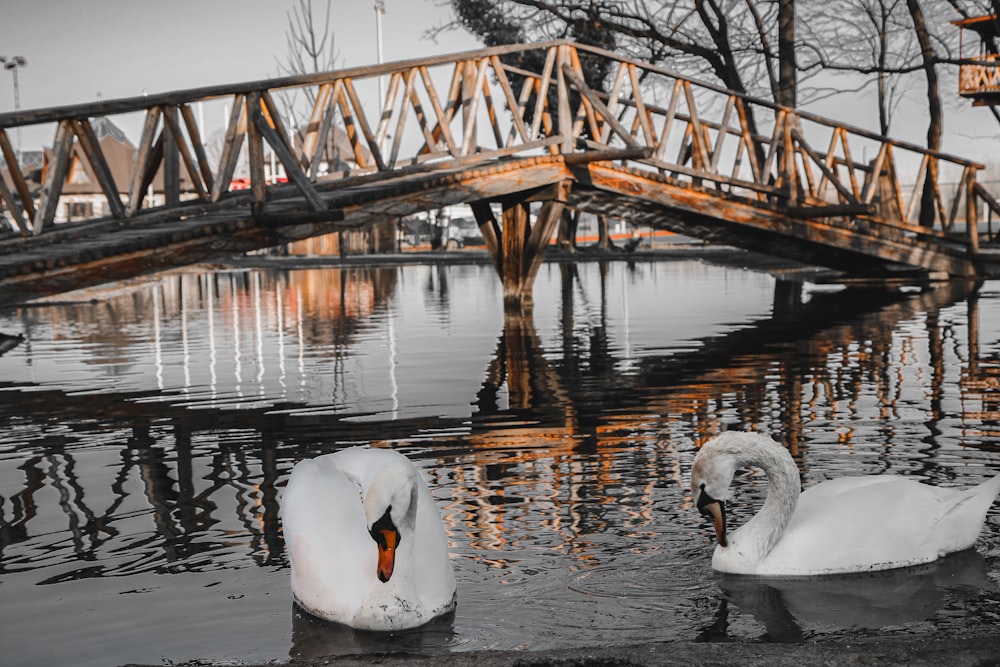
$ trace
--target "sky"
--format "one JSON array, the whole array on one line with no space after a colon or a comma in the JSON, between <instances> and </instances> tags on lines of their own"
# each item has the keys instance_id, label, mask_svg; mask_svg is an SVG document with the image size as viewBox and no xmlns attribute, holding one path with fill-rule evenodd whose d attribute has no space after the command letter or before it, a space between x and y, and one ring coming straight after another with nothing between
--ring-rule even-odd
<instances>
[{"instance_id":1,"label":"sky","mask_svg":"<svg viewBox=\"0 0 1000 667\"><path fill-rule=\"evenodd\" d=\"M27 65L17 70L21 110L135 96L205 86L255 81L279 76L278 60L286 59L288 15L298 0L38 0L0 0L0 55L26 57ZM478 43L465 32L450 32L435 43L424 35L428 30L449 21L446 0L385 0L386 11L382 17L383 57L385 62L423 56L438 55L478 48ZM374 0L334 0L332 25L338 67L371 65L378 62ZM14 82L11 72L0 70L0 111L14 111ZM51 144L48 130L44 137L23 136L25 150L38 149L40 143ZM313 0L317 16L323 17L324 0Z\"/></svg>"},{"instance_id":2,"label":"sky","mask_svg":"<svg viewBox=\"0 0 1000 667\"><path fill-rule=\"evenodd\" d=\"M21 110L163 92L203 86L240 83L270 78L279 74L277 59L285 58L289 12L298 0L21 0L0 0L0 55L26 57L27 66L17 69ZM448 0L385 0L386 11L382 18L383 60L388 61L443 54L478 48L476 40L466 33L453 31L433 42L425 33L449 20ZM983 162L1000 163L1000 127L985 108L975 108L959 98L949 82L942 91L948 107L944 144L945 152ZM335 37L338 68L376 64L377 60L375 0L334 0L332 28ZM856 96L822 102L810 111L870 130L877 125L872 101ZM922 91L913 91L894 121L892 136L923 145L926 128ZM13 77L9 71L0 71L0 111L13 111ZM24 135L25 150L51 144L51 138ZM317 9L326 4L321 0L313 0Z\"/></svg>"},{"instance_id":3,"label":"sky","mask_svg":"<svg viewBox=\"0 0 1000 667\"><path fill-rule=\"evenodd\" d=\"M285 57L289 12L298 0L58 0L1 0L0 54L27 57L28 65L19 70L20 108L25 109L109 99L209 85L237 83L269 78L278 74L276 59ZM386 12L382 18L384 61L459 51L478 46L470 35L454 32L436 43L424 37L425 31L446 21L449 15L441 0L385 0ZM373 0L335 0L332 24L339 66L371 65L377 62L376 21ZM0 109L12 110L13 82L8 71L5 84L0 86ZM318 14L325 3L313 0Z\"/></svg>"}]
</instances>

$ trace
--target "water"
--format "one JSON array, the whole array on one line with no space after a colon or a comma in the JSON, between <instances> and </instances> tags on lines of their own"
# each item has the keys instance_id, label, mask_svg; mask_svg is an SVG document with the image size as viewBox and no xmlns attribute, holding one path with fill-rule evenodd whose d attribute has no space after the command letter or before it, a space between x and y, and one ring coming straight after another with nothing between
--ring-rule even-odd
<instances>
[{"instance_id":1,"label":"water","mask_svg":"<svg viewBox=\"0 0 1000 667\"><path fill-rule=\"evenodd\" d=\"M825 641L873 634L948 636L994 631L1000 616L1000 503L992 509L975 551L915 571L798 582L722 577L711 573L712 532L691 506L686 484L696 446L724 428L764 430L790 445L807 486L843 474L901 473L939 485L974 485L1000 469L1000 283L889 293L806 287L801 306L768 274L692 260L544 266L537 279L532 317L504 316L499 283L488 266L473 265L184 273L82 296L80 300L0 312L0 332L25 338L0 357L0 591L0 665L157 663L201 659L243 662L391 650L427 653L492 649L539 649L652 641ZM426 472L446 525L460 588L456 615L417 631L388 635L356 632L306 618L292 606L278 512L281 490L295 461L358 443L400 449ZM739 473L735 523L752 516L767 489L758 472Z\"/></svg>"}]
</instances>

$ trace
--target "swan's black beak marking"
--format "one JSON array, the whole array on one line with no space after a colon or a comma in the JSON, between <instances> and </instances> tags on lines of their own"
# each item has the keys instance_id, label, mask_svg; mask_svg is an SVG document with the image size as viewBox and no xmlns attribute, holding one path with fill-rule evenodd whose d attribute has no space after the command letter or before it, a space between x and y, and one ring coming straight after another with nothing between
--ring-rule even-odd
<instances>
[{"instance_id":1,"label":"swan's black beak marking","mask_svg":"<svg viewBox=\"0 0 1000 667\"><path fill-rule=\"evenodd\" d=\"M728 546L727 539L725 505L724 501L715 500L702 486L697 503L698 510L702 515L711 519L716 533L718 544L724 547Z\"/></svg>"},{"instance_id":2,"label":"swan's black beak marking","mask_svg":"<svg viewBox=\"0 0 1000 667\"><path fill-rule=\"evenodd\" d=\"M390 516L390 506L380 519L373 524L369 532L378 547L377 575L380 581L384 583L389 581L394 570L395 552L400 540L400 535Z\"/></svg>"}]
</instances>

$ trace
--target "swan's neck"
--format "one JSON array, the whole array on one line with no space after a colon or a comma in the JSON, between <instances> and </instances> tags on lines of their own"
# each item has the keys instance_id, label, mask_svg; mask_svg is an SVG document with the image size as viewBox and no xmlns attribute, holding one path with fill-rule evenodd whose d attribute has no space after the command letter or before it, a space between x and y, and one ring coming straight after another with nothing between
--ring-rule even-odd
<instances>
[{"instance_id":1,"label":"swan's neck","mask_svg":"<svg viewBox=\"0 0 1000 667\"><path fill-rule=\"evenodd\" d=\"M791 457L784 452L775 452L770 449L758 449L754 448L747 452L742 465L762 467L768 478L769 486L766 502L757 513L733 535L734 544L747 557L758 562L764 559L780 539L783 532L795 511L800 493L800 482L799 473Z\"/></svg>"}]
</instances>

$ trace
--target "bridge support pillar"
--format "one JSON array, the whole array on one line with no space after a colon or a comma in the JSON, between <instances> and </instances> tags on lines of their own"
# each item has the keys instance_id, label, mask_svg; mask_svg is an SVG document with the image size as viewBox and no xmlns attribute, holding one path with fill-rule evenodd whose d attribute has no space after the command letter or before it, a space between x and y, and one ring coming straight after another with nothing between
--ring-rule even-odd
<instances>
[{"instance_id":1,"label":"bridge support pillar","mask_svg":"<svg viewBox=\"0 0 1000 667\"><path fill-rule=\"evenodd\" d=\"M557 226L569 195L570 181L566 180L537 193L526 194L501 200L502 208L502 225L497 221L489 201L474 202L471 206L494 261L494 265L503 284L505 310L526 310L531 308L533 283L547 247ZM539 203L533 223L531 203Z\"/></svg>"}]
</instances>

